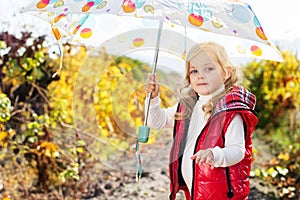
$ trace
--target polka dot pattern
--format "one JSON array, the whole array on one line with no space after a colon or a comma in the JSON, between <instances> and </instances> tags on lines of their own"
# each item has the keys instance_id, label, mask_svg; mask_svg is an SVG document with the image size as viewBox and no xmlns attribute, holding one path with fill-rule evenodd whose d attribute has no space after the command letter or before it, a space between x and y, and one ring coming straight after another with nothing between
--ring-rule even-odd
<instances>
[{"instance_id":1,"label":"polka dot pattern","mask_svg":"<svg viewBox=\"0 0 300 200\"><path fill-rule=\"evenodd\" d=\"M191 0L187 1L169 0L162 0L158 1L152 0L123 0L119 1L113 0L37 0L30 3L23 11L35 12L49 22L54 29L56 39L61 39L64 33L69 38L79 37L83 41L87 41L97 35L94 30L98 23L90 19L100 14L109 14L129 16L141 18L141 20L150 19L162 20L173 25L179 25L194 28L203 31L250 40L247 42L241 42L237 44L233 44L236 54L243 56L247 55L262 58L268 54L268 57L272 57L279 59L278 51L268 39L257 17L252 10L250 6L239 0L224 0L197 1ZM137 48L144 44L146 38L137 37L130 43ZM264 45L273 48L273 51L265 51ZM76 20L72 17L70 17L75 14L81 17ZM147 26L148 23L143 23Z\"/></svg>"}]
</instances>

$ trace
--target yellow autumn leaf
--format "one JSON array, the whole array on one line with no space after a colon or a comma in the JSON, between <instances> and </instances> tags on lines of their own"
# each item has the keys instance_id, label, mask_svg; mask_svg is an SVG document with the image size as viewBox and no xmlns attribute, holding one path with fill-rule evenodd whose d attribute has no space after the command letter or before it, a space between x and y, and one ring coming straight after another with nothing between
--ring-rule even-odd
<instances>
[{"instance_id":1,"label":"yellow autumn leaf","mask_svg":"<svg viewBox=\"0 0 300 200\"><path fill-rule=\"evenodd\" d=\"M78 147L77 150L78 153L82 153L83 152L83 148L82 147Z\"/></svg>"},{"instance_id":2,"label":"yellow autumn leaf","mask_svg":"<svg viewBox=\"0 0 300 200\"><path fill-rule=\"evenodd\" d=\"M276 158L272 158L274 159L271 159L269 163L272 165L274 165L278 163L278 160Z\"/></svg>"},{"instance_id":3,"label":"yellow autumn leaf","mask_svg":"<svg viewBox=\"0 0 300 200\"><path fill-rule=\"evenodd\" d=\"M49 149L46 149L44 154L48 157L51 157L51 153Z\"/></svg>"},{"instance_id":4,"label":"yellow autumn leaf","mask_svg":"<svg viewBox=\"0 0 300 200\"><path fill-rule=\"evenodd\" d=\"M9 129L8 132L10 136L10 137L15 135L16 133L17 132L13 129Z\"/></svg>"},{"instance_id":5,"label":"yellow autumn leaf","mask_svg":"<svg viewBox=\"0 0 300 200\"><path fill-rule=\"evenodd\" d=\"M3 131L1 131L0 134L0 141L4 141L8 135L8 133Z\"/></svg>"},{"instance_id":6,"label":"yellow autumn leaf","mask_svg":"<svg viewBox=\"0 0 300 200\"><path fill-rule=\"evenodd\" d=\"M279 159L287 161L291 158L290 157L289 153L281 153L276 157Z\"/></svg>"},{"instance_id":7,"label":"yellow autumn leaf","mask_svg":"<svg viewBox=\"0 0 300 200\"><path fill-rule=\"evenodd\" d=\"M56 157L58 149L58 146L55 144L51 142L44 141L44 143L43 141L40 145L40 148L44 148L45 150L45 155L49 157Z\"/></svg>"},{"instance_id":8,"label":"yellow autumn leaf","mask_svg":"<svg viewBox=\"0 0 300 200\"><path fill-rule=\"evenodd\" d=\"M274 178L275 177L279 174L278 173L274 168L275 167L272 167L267 170L268 174Z\"/></svg>"}]
</instances>

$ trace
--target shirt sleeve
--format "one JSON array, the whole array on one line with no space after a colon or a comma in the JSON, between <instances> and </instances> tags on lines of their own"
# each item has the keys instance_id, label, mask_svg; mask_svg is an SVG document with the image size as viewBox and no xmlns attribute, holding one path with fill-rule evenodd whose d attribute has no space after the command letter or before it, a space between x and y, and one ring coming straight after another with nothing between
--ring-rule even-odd
<instances>
[{"instance_id":1,"label":"shirt sleeve","mask_svg":"<svg viewBox=\"0 0 300 200\"><path fill-rule=\"evenodd\" d=\"M151 98L150 104L148 118L148 124L151 128L158 129L166 128L170 128L174 126L174 116L175 114L177 109L177 105L173 106L174 107L164 108L166 109L161 108L160 103L161 100L160 100L159 96L152 99ZM147 102L145 102L145 106L147 106Z\"/></svg>"},{"instance_id":2,"label":"shirt sleeve","mask_svg":"<svg viewBox=\"0 0 300 200\"><path fill-rule=\"evenodd\" d=\"M228 127L228 128L225 134L225 147L221 148L217 146L211 149L213 153L214 157L214 167L226 167L231 166L239 162L244 158L245 148L244 128L243 123L242 117L238 114L236 114Z\"/></svg>"}]
</instances>

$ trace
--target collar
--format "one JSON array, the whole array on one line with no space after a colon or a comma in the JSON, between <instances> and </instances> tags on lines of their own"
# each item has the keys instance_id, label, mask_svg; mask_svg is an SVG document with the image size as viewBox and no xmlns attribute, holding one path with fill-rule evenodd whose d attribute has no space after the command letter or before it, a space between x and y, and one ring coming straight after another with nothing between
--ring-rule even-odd
<instances>
[{"instance_id":1,"label":"collar","mask_svg":"<svg viewBox=\"0 0 300 200\"><path fill-rule=\"evenodd\" d=\"M212 93L208 95L199 95L198 93L199 98L198 100L202 102L207 102L215 96L220 94L225 91L225 86L222 84L217 90Z\"/></svg>"}]
</instances>

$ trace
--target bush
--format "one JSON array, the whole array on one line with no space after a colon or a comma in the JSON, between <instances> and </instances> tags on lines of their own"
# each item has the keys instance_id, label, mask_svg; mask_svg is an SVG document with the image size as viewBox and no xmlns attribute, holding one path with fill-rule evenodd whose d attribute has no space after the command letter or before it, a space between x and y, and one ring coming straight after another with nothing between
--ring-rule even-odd
<instances>
[{"instance_id":1,"label":"bush","mask_svg":"<svg viewBox=\"0 0 300 200\"><path fill-rule=\"evenodd\" d=\"M279 188L279 195L283 198L292 198L299 197L300 176L300 164L299 162L300 148L300 75L299 60L290 52L283 52L284 62L263 61L259 62L255 61L250 63L244 68L245 84L257 97L257 101L256 110L258 114L259 122L257 128L263 130L264 134L259 137L271 145L272 153L277 156L267 164L266 168L256 170L254 174L261 177Z\"/></svg>"}]
</instances>

